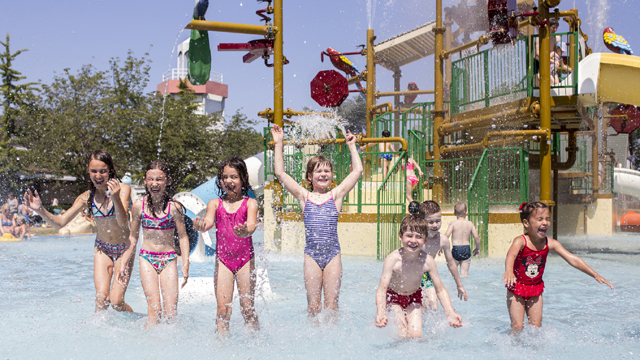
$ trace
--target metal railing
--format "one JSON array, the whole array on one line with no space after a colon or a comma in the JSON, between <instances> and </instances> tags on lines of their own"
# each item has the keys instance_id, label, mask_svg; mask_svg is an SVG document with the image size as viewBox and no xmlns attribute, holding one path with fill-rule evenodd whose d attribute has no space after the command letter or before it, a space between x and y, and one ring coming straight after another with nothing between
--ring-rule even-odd
<instances>
[{"instance_id":1,"label":"metal railing","mask_svg":"<svg viewBox=\"0 0 640 360\"><path fill-rule=\"evenodd\" d=\"M188 68L174 68L169 71L163 73L162 81L173 80L185 79L188 75ZM223 74L217 72L211 71L209 81L217 82L218 83L223 84Z\"/></svg>"},{"instance_id":2,"label":"metal railing","mask_svg":"<svg viewBox=\"0 0 640 360\"><path fill-rule=\"evenodd\" d=\"M406 165L407 157L406 152L399 155L399 160L395 163L385 179L377 188L377 197L378 201L377 206L377 256L379 260L382 260L393 251L401 246L398 235L402 220L406 214L405 206L406 200L406 174L404 170L404 165Z\"/></svg>"}]
</instances>

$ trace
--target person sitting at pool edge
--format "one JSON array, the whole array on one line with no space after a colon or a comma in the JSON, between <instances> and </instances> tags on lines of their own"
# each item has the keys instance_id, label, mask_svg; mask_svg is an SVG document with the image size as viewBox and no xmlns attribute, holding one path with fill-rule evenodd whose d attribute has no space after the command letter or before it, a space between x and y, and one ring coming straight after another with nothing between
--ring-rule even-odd
<instances>
[{"instance_id":1,"label":"person sitting at pool edge","mask_svg":"<svg viewBox=\"0 0 640 360\"><path fill-rule=\"evenodd\" d=\"M374 324L379 327L385 327L388 321L387 310L391 313L392 318L399 328L400 337L418 338L422 337L422 293L421 284L423 273L428 273L433 283L439 300L443 307L449 323L453 327L462 327L462 319L453 309L450 298L439 277L434 259L422 249L428 233L428 224L419 214L405 216L401 224L399 235L402 246L387 256L384 262L382 276L376 294L377 313Z\"/></svg>"}]
</instances>

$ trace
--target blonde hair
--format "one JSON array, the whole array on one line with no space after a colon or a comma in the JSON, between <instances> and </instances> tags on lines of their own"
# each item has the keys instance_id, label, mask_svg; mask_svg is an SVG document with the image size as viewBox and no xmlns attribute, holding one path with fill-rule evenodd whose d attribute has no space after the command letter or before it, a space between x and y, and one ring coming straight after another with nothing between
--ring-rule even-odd
<instances>
[{"instance_id":1,"label":"blonde hair","mask_svg":"<svg viewBox=\"0 0 640 360\"><path fill-rule=\"evenodd\" d=\"M6 209L10 209L10 207L8 203L3 204L0 208L3 212Z\"/></svg>"},{"instance_id":2,"label":"blonde hair","mask_svg":"<svg viewBox=\"0 0 640 360\"><path fill-rule=\"evenodd\" d=\"M459 202L454 207L454 213L456 217L465 217L467 214L467 207L465 203Z\"/></svg>"}]
</instances>

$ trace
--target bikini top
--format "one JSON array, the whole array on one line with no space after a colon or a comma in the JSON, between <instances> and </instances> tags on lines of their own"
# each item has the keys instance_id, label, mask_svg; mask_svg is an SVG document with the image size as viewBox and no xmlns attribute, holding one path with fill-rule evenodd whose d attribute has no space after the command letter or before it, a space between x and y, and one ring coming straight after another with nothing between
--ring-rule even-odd
<instances>
[{"instance_id":1,"label":"bikini top","mask_svg":"<svg viewBox=\"0 0 640 360\"><path fill-rule=\"evenodd\" d=\"M141 224L144 229L161 230L171 230L176 227L175 220L171 214L171 200L167 207L167 214L162 218L154 218L146 214L144 210L146 201L146 196L142 198L143 203L141 215Z\"/></svg>"},{"instance_id":2,"label":"bikini top","mask_svg":"<svg viewBox=\"0 0 640 360\"><path fill-rule=\"evenodd\" d=\"M11 226L13 225L12 221L5 222L4 219L2 222L2 226Z\"/></svg>"},{"instance_id":3,"label":"bikini top","mask_svg":"<svg viewBox=\"0 0 640 360\"><path fill-rule=\"evenodd\" d=\"M105 214L96 206L95 202L95 198L96 197L92 198L92 206L91 208L93 219L100 219L114 217L116 216L115 211L115 207L112 203L112 205L109 211Z\"/></svg>"}]
</instances>

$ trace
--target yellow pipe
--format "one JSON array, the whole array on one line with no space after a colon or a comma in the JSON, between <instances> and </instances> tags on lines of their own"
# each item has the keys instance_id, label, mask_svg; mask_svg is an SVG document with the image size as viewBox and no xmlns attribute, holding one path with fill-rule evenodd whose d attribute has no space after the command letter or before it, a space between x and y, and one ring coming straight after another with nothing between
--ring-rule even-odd
<instances>
[{"instance_id":1,"label":"yellow pipe","mask_svg":"<svg viewBox=\"0 0 640 360\"><path fill-rule=\"evenodd\" d=\"M457 122L444 124L439 127L436 127L443 136L457 131L482 127L490 125L495 122L499 122L498 118L507 118L516 115L535 115L531 111L531 107L522 107L494 114L481 116L474 118Z\"/></svg>"},{"instance_id":2,"label":"yellow pipe","mask_svg":"<svg viewBox=\"0 0 640 360\"><path fill-rule=\"evenodd\" d=\"M440 55L444 60L453 54L475 46L480 46L488 44L491 40L490 35L486 34L482 34L478 39L457 47L450 50L440 50Z\"/></svg>"},{"instance_id":3,"label":"yellow pipe","mask_svg":"<svg viewBox=\"0 0 640 360\"><path fill-rule=\"evenodd\" d=\"M550 70L550 32L548 27L541 26L539 30L540 38L540 52L541 56L539 57L540 65L540 129L550 134L551 122L551 103L550 80L551 75ZM554 205L552 200L551 187L551 165L550 136L544 141L540 142L540 201L550 206ZM545 2L540 2L539 13L544 20L549 18L549 9Z\"/></svg>"},{"instance_id":4,"label":"yellow pipe","mask_svg":"<svg viewBox=\"0 0 640 360\"><path fill-rule=\"evenodd\" d=\"M362 81L366 80L367 74L367 70L364 70L359 74L355 76L348 79L348 85L352 85L360 81Z\"/></svg>"},{"instance_id":5,"label":"yellow pipe","mask_svg":"<svg viewBox=\"0 0 640 360\"><path fill-rule=\"evenodd\" d=\"M521 136L519 137L506 138L501 140L485 141L478 143L466 145L452 146L447 146L449 147L442 146L440 150L441 155L456 152L462 152L467 151L478 150L491 147L503 147L508 145L522 143L526 138Z\"/></svg>"},{"instance_id":6,"label":"yellow pipe","mask_svg":"<svg viewBox=\"0 0 640 360\"><path fill-rule=\"evenodd\" d=\"M373 29L367 29L366 55L367 59L367 69L366 78L367 82L366 97L366 134L369 139L372 134L371 125L374 119L373 108L376 102L375 95L375 66L374 55L375 57L374 48L374 44L375 38Z\"/></svg>"},{"instance_id":7,"label":"yellow pipe","mask_svg":"<svg viewBox=\"0 0 640 360\"><path fill-rule=\"evenodd\" d=\"M440 160L441 156L440 145L444 142L444 138L440 131L440 128L444 121L444 112L443 63L444 57L442 56L444 43L444 33L446 30L443 26L442 11L442 0L436 0L436 25L433 29L435 34L434 65L434 87L435 91L434 102L434 109L432 113L434 129L433 144L433 156L435 160ZM441 201L444 196L443 171L439 161L434 164L434 175L435 181L433 189L433 194L436 201Z\"/></svg>"},{"instance_id":8,"label":"yellow pipe","mask_svg":"<svg viewBox=\"0 0 640 360\"><path fill-rule=\"evenodd\" d=\"M599 168L599 161L598 157L599 147L599 121L596 117L594 120L594 131L592 139L592 180L591 189L595 199L597 198L599 190L599 178L598 174ZM602 111L602 109L598 109L595 111Z\"/></svg>"},{"instance_id":9,"label":"yellow pipe","mask_svg":"<svg viewBox=\"0 0 640 360\"><path fill-rule=\"evenodd\" d=\"M423 94L434 94L436 90L430 89L432 90L411 90L403 91L381 92L376 92L375 94L376 98L392 96L408 95L412 95L414 94L418 95Z\"/></svg>"},{"instance_id":10,"label":"yellow pipe","mask_svg":"<svg viewBox=\"0 0 640 360\"><path fill-rule=\"evenodd\" d=\"M281 29L281 26L259 25L242 24L199 20L193 20L184 28L188 29L208 31L224 32L270 36L279 31L276 29Z\"/></svg>"},{"instance_id":11,"label":"yellow pipe","mask_svg":"<svg viewBox=\"0 0 640 360\"><path fill-rule=\"evenodd\" d=\"M389 102L385 103L384 103L377 105L371 107L371 111L372 113L376 113L380 110L384 108L388 109L387 110L386 112L393 111L393 105Z\"/></svg>"},{"instance_id":12,"label":"yellow pipe","mask_svg":"<svg viewBox=\"0 0 640 360\"><path fill-rule=\"evenodd\" d=\"M336 117L336 115L332 113L319 112L309 111L292 111L291 109L283 110L283 116L290 118L294 116L317 115L328 117ZM258 113L258 116L262 118L269 119L273 118L274 114L274 110L267 108L267 109Z\"/></svg>"},{"instance_id":13,"label":"yellow pipe","mask_svg":"<svg viewBox=\"0 0 640 360\"><path fill-rule=\"evenodd\" d=\"M405 139L400 137L367 138L365 138L359 135L356 135L356 142L360 144L383 143L399 143L401 146L401 151L407 151L408 145ZM282 145L319 145L332 144L337 145L346 143L346 139L341 138L339 139L311 139L295 141L291 140L284 141ZM276 143L274 141L270 141L267 145L272 149Z\"/></svg>"},{"instance_id":14,"label":"yellow pipe","mask_svg":"<svg viewBox=\"0 0 640 360\"><path fill-rule=\"evenodd\" d=\"M273 7L274 12L273 14L275 26L280 30L275 35L273 52L274 50L274 112L273 123L281 127L283 126L283 106L284 102L283 95L283 68L284 64L283 41L283 33L282 29L283 23L283 5L282 0L274 0Z\"/></svg>"}]
</instances>

